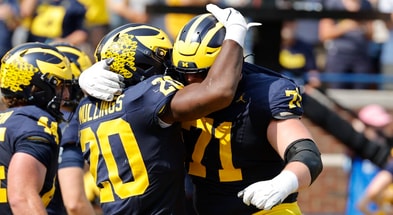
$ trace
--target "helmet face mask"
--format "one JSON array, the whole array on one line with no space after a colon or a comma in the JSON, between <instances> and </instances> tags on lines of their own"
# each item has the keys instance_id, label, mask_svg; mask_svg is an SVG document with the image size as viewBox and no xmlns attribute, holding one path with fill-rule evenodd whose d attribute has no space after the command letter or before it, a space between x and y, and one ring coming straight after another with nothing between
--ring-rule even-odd
<instances>
[{"instance_id":1,"label":"helmet face mask","mask_svg":"<svg viewBox=\"0 0 393 215\"><path fill-rule=\"evenodd\" d=\"M110 66L110 70L123 76L127 86L137 83L151 76L164 73L170 61L170 53L172 46L168 36L160 29L144 24L126 24L113 30L104 37L99 43L95 52L96 61L113 58L113 62Z\"/></svg>"},{"instance_id":2,"label":"helmet face mask","mask_svg":"<svg viewBox=\"0 0 393 215\"><path fill-rule=\"evenodd\" d=\"M1 80L0 83L0 89L5 98L14 98L24 100L28 104L37 106L44 109L59 120L63 119L60 110L60 105L62 97L61 92L58 92L65 80L72 78L69 61L66 57L55 48L49 45L42 43L26 43L15 47L6 53L2 60L0 71Z\"/></svg>"},{"instance_id":3,"label":"helmet face mask","mask_svg":"<svg viewBox=\"0 0 393 215\"><path fill-rule=\"evenodd\" d=\"M62 43L52 43L51 45L55 47L67 57L70 62L71 69L72 73L72 80L66 80L64 88L68 88L70 95L68 99L64 99L62 105L67 107L74 108L78 105L79 101L83 98L84 94L80 87L79 88L78 80L81 73L92 65L90 58L86 53L77 47L70 44L61 42Z\"/></svg>"},{"instance_id":4,"label":"helmet face mask","mask_svg":"<svg viewBox=\"0 0 393 215\"><path fill-rule=\"evenodd\" d=\"M220 52L222 43L225 37L226 32L224 27L212 14L208 13L193 17L180 31L175 41L172 55L172 63L176 71L182 75L187 74L191 74L206 73L212 65L219 53Z\"/></svg>"}]
</instances>

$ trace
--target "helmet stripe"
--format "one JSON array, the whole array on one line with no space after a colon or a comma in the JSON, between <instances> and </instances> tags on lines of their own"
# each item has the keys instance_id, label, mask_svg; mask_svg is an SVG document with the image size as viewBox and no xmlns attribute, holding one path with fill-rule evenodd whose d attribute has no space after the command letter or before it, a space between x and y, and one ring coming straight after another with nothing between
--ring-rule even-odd
<instances>
[{"instance_id":1,"label":"helmet stripe","mask_svg":"<svg viewBox=\"0 0 393 215\"><path fill-rule=\"evenodd\" d=\"M172 59L173 64L178 69L184 69L190 72L195 72L193 70L207 69L212 65L221 48L221 46L225 36L225 28L212 14L208 13L197 16L191 20L190 20L188 24L184 26L174 44Z\"/></svg>"}]
</instances>

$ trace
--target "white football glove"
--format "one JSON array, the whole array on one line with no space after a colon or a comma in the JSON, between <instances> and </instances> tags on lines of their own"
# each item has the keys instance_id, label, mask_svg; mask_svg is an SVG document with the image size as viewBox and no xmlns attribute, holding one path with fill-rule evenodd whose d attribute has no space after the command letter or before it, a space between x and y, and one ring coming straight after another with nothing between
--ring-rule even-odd
<instances>
[{"instance_id":1,"label":"white football glove","mask_svg":"<svg viewBox=\"0 0 393 215\"><path fill-rule=\"evenodd\" d=\"M252 204L256 206L257 208L265 210L269 210L273 207L281 203L288 195L297 191L298 187L298 181L297 177L292 171L284 170L278 175L274 178L270 180L257 182L252 184L243 190L238 193L238 197L243 198L243 202L248 205Z\"/></svg>"},{"instance_id":2,"label":"white football glove","mask_svg":"<svg viewBox=\"0 0 393 215\"><path fill-rule=\"evenodd\" d=\"M89 95L98 99L108 101L112 101L115 95L120 95L124 87L124 83L122 81L125 79L120 75L110 71L109 66L110 62L109 63L108 59L97 62L87 69L82 72L79 78L79 85L84 92Z\"/></svg>"},{"instance_id":3,"label":"white football glove","mask_svg":"<svg viewBox=\"0 0 393 215\"><path fill-rule=\"evenodd\" d=\"M246 20L245 19L241 13L233 8L228 8L222 9L217 6L213 4L208 4L207 6L206 4L206 9L216 17L218 21L222 23L226 29L226 34L224 40L228 39L236 41L242 48L244 47L244 43L246 34L248 29L253 26L258 26L262 24L260 23L252 22L247 24Z\"/></svg>"}]
</instances>

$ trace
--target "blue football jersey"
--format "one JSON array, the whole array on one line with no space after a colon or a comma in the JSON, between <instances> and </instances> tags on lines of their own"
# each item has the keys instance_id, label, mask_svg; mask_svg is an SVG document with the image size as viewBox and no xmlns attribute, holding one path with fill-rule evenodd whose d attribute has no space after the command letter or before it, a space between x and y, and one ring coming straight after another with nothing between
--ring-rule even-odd
<instances>
[{"instance_id":1,"label":"blue football jersey","mask_svg":"<svg viewBox=\"0 0 393 215\"><path fill-rule=\"evenodd\" d=\"M84 24L86 12L86 8L77 0L64 0L52 1L40 0L37 7L34 12L29 29L27 41L30 42L43 42L48 43L57 38L63 38L68 36L74 32L74 31L81 30L85 31Z\"/></svg>"},{"instance_id":2,"label":"blue football jersey","mask_svg":"<svg viewBox=\"0 0 393 215\"><path fill-rule=\"evenodd\" d=\"M1 214L12 214L10 207L7 200L7 171L13 154L18 153L26 153L32 156L43 164L47 169L44 185L40 193L45 206L47 206L54 193L54 179L57 171L58 149L59 142L61 138L61 133L55 118L45 111L35 106L23 106L25 107L12 108L0 113L0 180L1 184L0 189L0 208Z\"/></svg>"},{"instance_id":3,"label":"blue football jersey","mask_svg":"<svg viewBox=\"0 0 393 215\"><path fill-rule=\"evenodd\" d=\"M72 118L67 122L62 122L60 125L61 130L62 134L62 137L60 145L62 146L73 143L77 143L79 139L78 137L78 133L79 123L76 116L77 114L70 112L63 111L62 113L63 113L65 119Z\"/></svg>"},{"instance_id":4,"label":"blue football jersey","mask_svg":"<svg viewBox=\"0 0 393 215\"><path fill-rule=\"evenodd\" d=\"M200 214L250 214L259 210L255 207L245 205L241 198L237 198L237 193L252 183L273 178L284 168L284 162L268 142L266 133L269 123L273 118L282 119L294 117L299 118L303 112L301 104L302 98L297 85L292 81L274 72L259 66L246 63L243 66L243 77L239 84L235 97L230 106L198 120L182 123L184 138L187 150L187 164L188 172L192 177L196 187L196 205ZM296 194L288 197L286 201L293 203L296 199Z\"/></svg>"},{"instance_id":5,"label":"blue football jersey","mask_svg":"<svg viewBox=\"0 0 393 215\"><path fill-rule=\"evenodd\" d=\"M60 148L58 162L58 168L79 167L83 170L85 162L78 142L79 141L78 134L79 123L75 114L71 112L66 111L62 111L64 118L67 119L72 118L68 121L66 121L59 124L60 130L61 128L62 138L60 144ZM53 197L50 203L47 207L47 211L49 215L63 215L67 214L66 209L64 205L61 193L58 177L55 182L56 189Z\"/></svg>"},{"instance_id":6,"label":"blue football jersey","mask_svg":"<svg viewBox=\"0 0 393 215\"><path fill-rule=\"evenodd\" d=\"M100 201L104 214L184 214L184 158L185 154L184 145L181 139L181 128L179 122L163 129L158 123L158 115L170 101L177 90L184 86L168 76L154 76L126 89L123 94L117 97L115 101L110 102L102 101L89 97L80 102L77 112L80 124L80 142L85 159L89 162L92 174L100 191Z\"/></svg>"}]
</instances>

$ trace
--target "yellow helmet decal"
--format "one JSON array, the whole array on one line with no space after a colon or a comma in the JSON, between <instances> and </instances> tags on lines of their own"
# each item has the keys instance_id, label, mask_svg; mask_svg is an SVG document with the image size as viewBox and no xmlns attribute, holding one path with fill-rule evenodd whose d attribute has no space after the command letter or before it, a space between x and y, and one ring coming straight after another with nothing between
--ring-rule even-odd
<instances>
[{"instance_id":1,"label":"yellow helmet decal","mask_svg":"<svg viewBox=\"0 0 393 215\"><path fill-rule=\"evenodd\" d=\"M39 70L35 67L27 62L21 57L18 54L17 56L13 56L10 58L14 57L15 59L8 61L11 63L3 63L1 66L1 76L0 87L3 88L11 90L13 92L18 92L23 91L22 86L29 86L32 78L34 74Z\"/></svg>"},{"instance_id":2,"label":"yellow helmet decal","mask_svg":"<svg viewBox=\"0 0 393 215\"><path fill-rule=\"evenodd\" d=\"M66 55L67 58L71 55L75 55L71 58L77 58L76 62L72 62L75 60L70 58L70 63L72 74L74 78L78 78L82 72L88 68L92 65L92 63L89 56L84 52L76 47L71 46L73 45L63 44L55 45L57 44L53 45L60 51Z\"/></svg>"},{"instance_id":3,"label":"yellow helmet decal","mask_svg":"<svg viewBox=\"0 0 393 215\"><path fill-rule=\"evenodd\" d=\"M156 50L158 47L163 48L172 49L172 44L171 42L164 33L164 32L160 30L159 32L160 33L154 36L157 38L152 44L152 39L149 35L148 37L144 36L136 36L136 37L140 43L147 47L151 50ZM136 29L141 28L149 28L154 30L158 30L157 29L144 25L146 26L142 26L136 27ZM162 55L165 55L167 53L162 53Z\"/></svg>"},{"instance_id":4,"label":"yellow helmet decal","mask_svg":"<svg viewBox=\"0 0 393 215\"><path fill-rule=\"evenodd\" d=\"M188 62L182 62L182 67L187 68L189 67Z\"/></svg>"},{"instance_id":5,"label":"yellow helmet decal","mask_svg":"<svg viewBox=\"0 0 393 215\"><path fill-rule=\"evenodd\" d=\"M4 58L8 58L1 65L1 79L0 87L11 90L13 92L18 92L23 90L23 86L29 86L34 75L36 73L39 71L44 74L48 73L50 76L54 76L60 79L68 80L72 80L72 76L68 59L60 53L54 50L49 49L45 49L45 54L50 59L51 57L59 59L59 63L55 64L38 59L35 60L35 64L27 61L24 57L30 54L38 53L42 54L42 47L34 47L29 49L18 52L11 55L8 55Z\"/></svg>"},{"instance_id":6,"label":"yellow helmet decal","mask_svg":"<svg viewBox=\"0 0 393 215\"><path fill-rule=\"evenodd\" d=\"M105 44L107 47L104 46L103 50L107 50L102 54L102 59L106 59L110 58L117 59L111 65L111 70L116 71L120 74L125 78L130 78L134 75L132 72L124 68L124 65L128 65L128 66L132 71L136 71L135 62L135 56L138 42L134 40L136 36L123 33L121 33L117 41L115 42Z\"/></svg>"},{"instance_id":7,"label":"yellow helmet decal","mask_svg":"<svg viewBox=\"0 0 393 215\"><path fill-rule=\"evenodd\" d=\"M67 59L63 61L62 61L57 64L49 63L44 61L38 60L37 61L37 65L40 69L43 74L49 73L52 75L53 75L58 78L65 80L72 80L72 74L70 70L70 65L66 65L68 64L65 62L69 61Z\"/></svg>"},{"instance_id":8,"label":"yellow helmet decal","mask_svg":"<svg viewBox=\"0 0 393 215\"><path fill-rule=\"evenodd\" d=\"M50 49L46 49L45 55L52 55L57 58L62 60L57 64L58 65L52 63L48 63L37 59L37 65L40 71L44 74L48 73L57 77L58 78L66 80L71 80L72 78L72 73L70 70L70 64L68 60L65 56L58 52ZM40 53L42 52L42 48L32 48L28 50L25 54L36 53L36 52Z\"/></svg>"}]
</instances>

